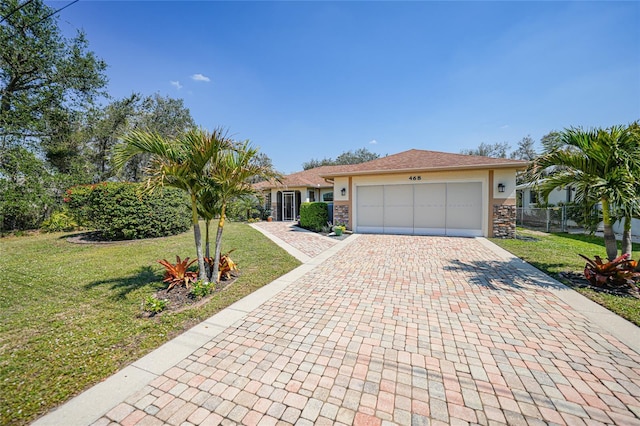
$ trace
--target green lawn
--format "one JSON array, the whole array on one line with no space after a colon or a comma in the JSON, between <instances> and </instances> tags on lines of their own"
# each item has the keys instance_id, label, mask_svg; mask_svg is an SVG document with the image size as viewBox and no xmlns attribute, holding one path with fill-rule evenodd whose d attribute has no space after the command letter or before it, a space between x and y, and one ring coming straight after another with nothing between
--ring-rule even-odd
<instances>
[{"instance_id":1,"label":"green lawn","mask_svg":"<svg viewBox=\"0 0 640 426\"><path fill-rule=\"evenodd\" d=\"M603 239L595 236L558 233L547 234L518 228L518 236L525 239L490 239L496 244L507 250L551 276L560 280L557 273L570 271L582 273L586 262L578 254L582 254L592 258L596 255L606 258ZM635 298L616 296L599 292L586 288L576 288L580 293L639 326L640 326L640 300ZM640 244L633 244L632 258L638 260L640 257Z\"/></svg>"},{"instance_id":2,"label":"green lawn","mask_svg":"<svg viewBox=\"0 0 640 426\"><path fill-rule=\"evenodd\" d=\"M223 238L223 252L236 247L231 257L240 265L241 276L228 288L217 294L204 306L175 314L164 314L151 319L138 318L142 300L162 286L163 267L155 261L164 258L174 262L175 255L196 257L192 232L168 238L136 241L113 245L83 245L67 243L62 233L0 239L0 424L25 424L48 410L103 379L206 318L299 265L298 261L246 224L228 223Z\"/></svg>"}]
</instances>

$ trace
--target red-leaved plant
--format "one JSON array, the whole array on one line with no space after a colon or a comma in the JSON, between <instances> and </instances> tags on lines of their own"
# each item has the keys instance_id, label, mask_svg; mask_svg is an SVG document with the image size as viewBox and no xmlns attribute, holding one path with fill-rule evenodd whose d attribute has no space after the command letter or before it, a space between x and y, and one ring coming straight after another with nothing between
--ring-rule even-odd
<instances>
[{"instance_id":1,"label":"red-leaved plant","mask_svg":"<svg viewBox=\"0 0 640 426\"><path fill-rule=\"evenodd\" d=\"M640 280L640 272L636 271L638 265L638 261L631 260L629 254L624 254L609 262L604 262L600 256L595 256L595 260L590 259L582 254L578 254L587 261L584 270L585 278L593 285L597 287L611 286L612 287L619 287L627 285L635 289L637 280Z\"/></svg>"},{"instance_id":2,"label":"red-leaved plant","mask_svg":"<svg viewBox=\"0 0 640 426\"><path fill-rule=\"evenodd\" d=\"M232 260L229 255L236 249L233 249L228 252L220 255L218 276L217 277L218 283L223 276L227 280L231 278L231 272L238 270L237 264ZM214 263L213 260L215 259L212 257L205 257L205 261L208 265L208 270L212 271Z\"/></svg>"},{"instance_id":3,"label":"red-leaved plant","mask_svg":"<svg viewBox=\"0 0 640 426\"><path fill-rule=\"evenodd\" d=\"M176 265L172 264L165 259L157 261L166 268L165 275L163 282L169 283L167 291L171 290L174 286L184 286L188 289L190 287L190 283L197 281L198 275L196 272L188 271L188 268L198 260L196 259L189 261L189 256L182 261L179 256L176 256Z\"/></svg>"}]
</instances>

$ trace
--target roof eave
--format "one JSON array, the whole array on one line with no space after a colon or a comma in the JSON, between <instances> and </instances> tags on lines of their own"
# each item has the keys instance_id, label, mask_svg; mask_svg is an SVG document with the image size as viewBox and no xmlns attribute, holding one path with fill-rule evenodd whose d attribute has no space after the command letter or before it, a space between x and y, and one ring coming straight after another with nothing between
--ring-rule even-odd
<instances>
[{"instance_id":1,"label":"roof eave","mask_svg":"<svg viewBox=\"0 0 640 426\"><path fill-rule=\"evenodd\" d=\"M346 176L368 175L385 174L415 173L420 172L452 171L467 170L492 169L510 169L525 170L529 163L523 163L520 162L516 163L488 164L456 166L428 167L399 169L387 170L369 170L349 172L333 173L319 175L324 178L332 178Z\"/></svg>"}]
</instances>

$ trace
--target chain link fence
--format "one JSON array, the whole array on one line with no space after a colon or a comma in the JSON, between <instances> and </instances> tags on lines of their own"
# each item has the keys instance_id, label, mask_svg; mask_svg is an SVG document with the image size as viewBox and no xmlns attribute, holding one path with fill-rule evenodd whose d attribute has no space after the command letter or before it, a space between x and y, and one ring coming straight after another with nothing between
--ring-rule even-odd
<instances>
[{"instance_id":1,"label":"chain link fence","mask_svg":"<svg viewBox=\"0 0 640 426\"><path fill-rule=\"evenodd\" d=\"M592 223L595 220L596 227L599 220L597 210L593 210L592 217L585 221L583 216L575 206L570 206L564 205L555 207L544 207L538 208L528 207L524 208L520 207L517 208L516 222L517 226L521 226L526 228L548 232L568 232L572 229L591 227L586 222Z\"/></svg>"},{"instance_id":2,"label":"chain link fence","mask_svg":"<svg viewBox=\"0 0 640 426\"><path fill-rule=\"evenodd\" d=\"M562 207L536 208L517 208L516 225L531 229L540 230L547 232L566 232L567 228L566 210L563 205Z\"/></svg>"}]
</instances>

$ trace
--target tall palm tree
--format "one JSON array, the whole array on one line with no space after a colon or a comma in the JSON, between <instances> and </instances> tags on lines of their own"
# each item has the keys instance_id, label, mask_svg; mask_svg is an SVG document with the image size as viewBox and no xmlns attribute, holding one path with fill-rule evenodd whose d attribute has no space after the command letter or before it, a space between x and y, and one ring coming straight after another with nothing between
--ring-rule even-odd
<instances>
[{"instance_id":1,"label":"tall palm tree","mask_svg":"<svg viewBox=\"0 0 640 426\"><path fill-rule=\"evenodd\" d=\"M629 129L621 126L615 126L608 129L583 130L579 128L567 129L559 134L559 145L554 149L536 158L527 170L531 180L538 180L541 194L546 197L556 188L570 185L576 188L576 201L587 204L599 201L602 208L604 231L604 239L607 256L612 261L617 255L617 247L616 238L612 228L615 209L626 214L632 211L637 200L633 171L640 167L640 149L630 136Z\"/></svg>"},{"instance_id":2,"label":"tall palm tree","mask_svg":"<svg viewBox=\"0 0 640 426\"><path fill-rule=\"evenodd\" d=\"M630 167L631 178L636 184L636 195L633 201L625 206L622 242L622 254L626 253L631 254L632 250L632 239L631 235L632 219L635 217L640 219L640 183L640 164L632 163ZM640 151L640 122L636 121L628 126L626 136L631 147L636 152Z\"/></svg>"},{"instance_id":3,"label":"tall palm tree","mask_svg":"<svg viewBox=\"0 0 640 426\"><path fill-rule=\"evenodd\" d=\"M236 143L234 149L224 151L218 158L217 163L210 168L208 177L212 180L209 188L215 192L218 203L217 210L219 217L216 235L213 271L219 271L219 260L221 252L221 243L226 217L226 210L229 203L234 199L254 195L258 195L258 191L254 188L251 182L257 178L265 180L270 179L280 180L280 176L270 167L258 162L258 149L251 146L250 142L246 141L241 143ZM219 282L219 276L215 275L214 279Z\"/></svg>"},{"instance_id":4,"label":"tall palm tree","mask_svg":"<svg viewBox=\"0 0 640 426\"><path fill-rule=\"evenodd\" d=\"M151 154L149 166L145 172L147 188L151 191L155 188L165 185L175 187L186 191L190 198L194 235L199 271L199 279L207 280L202 249L202 244L198 216L198 198L205 185L203 177L222 151L231 147L231 141L219 128L210 133L202 129L195 129L181 135L174 139L167 139L156 133L134 131L128 134L123 138L123 142L114 148L113 164L116 169L122 169L128 161L136 155L145 154Z\"/></svg>"}]
</instances>

